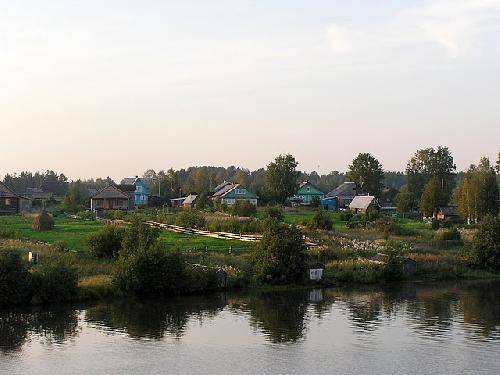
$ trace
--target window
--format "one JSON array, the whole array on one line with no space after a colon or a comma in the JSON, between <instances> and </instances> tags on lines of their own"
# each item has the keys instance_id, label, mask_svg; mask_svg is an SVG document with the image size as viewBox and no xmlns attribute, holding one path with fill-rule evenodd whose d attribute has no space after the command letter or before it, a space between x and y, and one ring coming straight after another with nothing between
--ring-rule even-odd
<instances>
[{"instance_id":1,"label":"window","mask_svg":"<svg viewBox=\"0 0 500 375\"><path fill-rule=\"evenodd\" d=\"M237 195L244 195L245 193L245 189L237 189L236 192Z\"/></svg>"},{"instance_id":2,"label":"window","mask_svg":"<svg viewBox=\"0 0 500 375\"><path fill-rule=\"evenodd\" d=\"M10 198L6 198L5 200L5 204L6 206L10 206L11 204L11 199Z\"/></svg>"}]
</instances>

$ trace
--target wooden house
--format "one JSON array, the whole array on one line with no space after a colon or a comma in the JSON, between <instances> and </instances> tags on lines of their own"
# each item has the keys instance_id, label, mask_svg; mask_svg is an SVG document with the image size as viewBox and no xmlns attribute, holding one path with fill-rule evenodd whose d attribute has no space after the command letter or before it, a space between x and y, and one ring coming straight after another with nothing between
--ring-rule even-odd
<instances>
[{"instance_id":1,"label":"wooden house","mask_svg":"<svg viewBox=\"0 0 500 375\"><path fill-rule=\"evenodd\" d=\"M0 182L0 214L15 214L20 212L20 197L12 190L6 185L2 182Z\"/></svg>"},{"instance_id":2,"label":"wooden house","mask_svg":"<svg viewBox=\"0 0 500 375\"><path fill-rule=\"evenodd\" d=\"M230 207L240 200L245 200L256 206L258 203L258 196L241 185L236 183L225 182L216 187L214 194L209 198L213 201L218 202L225 204Z\"/></svg>"},{"instance_id":3,"label":"wooden house","mask_svg":"<svg viewBox=\"0 0 500 375\"><path fill-rule=\"evenodd\" d=\"M170 199L172 209L173 208L181 208L183 203L186 198L187 197L179 197L181 198L176 198Z\"/></svg>"},{"instance_id":4,"label":"wooden house","mask_svg":"<svg viewBox=\"0 0 500 375\"><path fill-rule=\"evenodd\" d=\"M126 178L122 180L120 185L127 185L135 187L133 201L133 205L137 207L146 206L148 205L151 194L150 187L150 183L149 179L143 178L137 176L134 178Z\"/></svg>"},{"instance_id":5,"label":"wooden house","mask_svg":"<svg viewBox=\"0 0 500 375\"><path fill-rule=\"evenodd\" d=\"M356 196L349 205L349 210L356 214L361 213L366 213L372 209L378 212L380 211L380 206L377 200L374 196Z\"/></svg>"},{"instance_id":6,"label":"wooden house","mask_svg":"<svg viewBox=\"0 0 500 375\"><path fill-rule=\"evenodd\" d=\"M300 184L299 188L295 194L294 198L299 201L303 205L310 205L316 198L319 202L326 196L318 187L307 181Z\"/></svg>"},{"instance_id":7,"label":"wooden house","mask_svg":"<svg viewBox=\"0 0 500 375\"><path fill-rule=\"evenodd\" d=\"M443 207L438 207L436 215L436 219L442 221L448 220L451 221L456 221L460 220L457 207L455 206L445 206Z\"/></svg>"},{"instance_id":8,"label":"wooden house","mask_svg":"<svg viewBox=\"0 0 500 375\"><path fill-rule=\"evenodd\" d=\"M352 201L358 194L358 189L356 183L352 182L345 182L339 186L328 193L324 199L323 198L322 204L326 209L333 210L347 209Z\"/></svg>"},{"instance_id":9,"label":"wooden house","mask_svg":"<svg viewBox=\"0 0 500 375\"><path fill-rule=\"evenodd\" d=\"M91 210L94 211L117 210L128 210L131 206L131 199L130 195L120 190L117 186L111 185L102 189L95 195L91 199Z\"/></svg>"},{"instance_id":10,"label":"wooden house","mask_svg":"<svg viewBox=\"0 0 500 375\"><path fill-rule=\"evenodd\" d=\"M182 202L182 207L185 208L193 208L198 195L194 194L191 194L184 198L184 199Z\"/></svg>"}]
</instances>

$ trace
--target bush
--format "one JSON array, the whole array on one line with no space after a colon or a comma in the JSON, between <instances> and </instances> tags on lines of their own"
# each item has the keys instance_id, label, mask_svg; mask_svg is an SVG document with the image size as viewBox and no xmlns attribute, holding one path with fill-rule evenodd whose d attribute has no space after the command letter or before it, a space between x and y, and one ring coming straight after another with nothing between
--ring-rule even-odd
<instances>
[{"instance_id":1,"label":"bush","mask_svg":"<svg viewBox=\"0 0 500 375\"><path fill-rule=\"evenodd\" d=\"M349 222L354 215L351 211L341 211L339 217L340 215L340 220L345 222Z\"/></svg>"},{"instance_id":2,"label":"bush","mask_svg":"<svg viewBox=\"0 0 500 375\"><path fill-rule=\"evenodd\" d=\"M440 224L439 220L438 220L434 218L431 221L431 226L432 230L438 230L440 228Z\"/></svg>"},{"instance_id":3,"label":"bush","mask_svg":"<svg viewBox=\"0 0 500 375\"><path fill-rule=\"evenodd\" d=\"M316 229L331 230L333 227L333 222L332 218L326 211L318 210L317 210L312 217L309 223L309 227L312 229Z\"/></svg>"},{"instance_id":4,"label":"bush","mask_svg":"<svg viewBox=\"0 0 500 375\"><path fill-rule=\"evenodd\" d=\"M436 231L434 235L434 239L440 241L458 241L462 238L460 237L460 233L456 228L448 229L444 229L444 228Z\"/></svg>"},{"instance_id":5,"label":"bush","mask_svg":"<svg viewBox=\"0 0 500 375\"><path fill-rule=\"evenodd\" d=\"M56 250L61 252L69 250L68 249L68 245L66 241L62 240L58 240L53 243L53 246Z\"/></svg>"},{"instance_id":6,"label":"bush","mask_svg":"<svg viewBox=\"0 0 500 375\"><path fill-rule=\"evenodd\" d=\"M386 243L384 254L386 255L385 262L384 273L387 280L397 280L401 279L403 275L402 259L403 252L405 245L399 242L391 241Z\"/></svg>"},{"instance_id":7,"label":"bush","mask_svg":"<svg viewBox=\"0 0 500 375\"><path fill-rule=\"evenodd\" d=\"M183 210L178 216L176 220L176 224L183 227L190 228L200 229L204 227L206 222L205 218L202 212L194 210Z\"/></svg>"},{"instance_id":8,"label":"bush","mask_svg":"<svg viewBox=\"0 0 500 375\"><path fill-rule=\"evenodd\" d=\"M76 296L77 292L78 276L76 270L68 266L61 262L54 262L52 263L42 263L32 275L33 281L32 280L33 299L38 302L59 302L70 301Z\"/></svg>"},{"instance_id":9,"label":"bush","mask_svg":"<svg viewBox=\"0 0 500 375\"><path fill-rule=\"evenodd\" d=\"M47 211L42 211L42 212L35 216L32 223L32 230L37 231L48 231L53 229L54 227L54 221L51 215L46 212Z\"/></svg>"},{"instance_id":10,"label":"bush","mask_svg":"<svg viewBox=\"0 0 500 375\"><path fill-rule=\"evenodd\" d=\"M284 219L283 210L278 206L270 206L266 208L264 212L264 218L271 219L282 222Z\"/></svg>"},{"instance_id":11,"label":"bush","mask_svg":"<svg viewBox=\"0 0 500 375\"><path fill-rule=\"evenodd\" d=\"M124 236L124 229L115 225L109 224L106 225L99 231L90 235L87 239L87 244L90 254L100 258L113 258L118 256L118 254L122 247L122 243Z\"/></svg>"},{"instance_id":12,"label":"bush","mask_svg":"<svg viewBox=\"0 0 500 375\"><path fill-rule=\"evenodd\" d=\"M134 217L130 225L125 232L122 242L122 252L127 254L131 254L139 251L149 249L155 247L158 243L159 236L161 231L157 228L152 227L142 222L138 217Z\"/></svg>"},{"instance_id":13,"label":"bush","mask_svg":"<svg viewBox=\"0 0 500 375\"><path fill-rule=\"evenodd\" d=\"M110 210L106 211L106 218L113 220L123 220L125 217L125 212L120 210Z\"/></svg>"},{"instance_id":14,"label":"bush","mask_svg":"<svg viewBox=\"0 0 500 375\"><path fill-rule=\"evenodd\" d=\"M404 236L415 235L414 231L407 229L403 228L398 224L391 218L387 217L379 217L371 226L377 231L383 233L387 237L390 235Z\"/></svg>"},{"instance_id":15,"label":"bush","mask_svg":"<svg viewBox=\"0 0 500 375\"><path fill-rule=\"evenodd\" d=\"M0 228L0 239L17 239L21 238L21 233L18 231L11 229L4 228Z\"/></svg>"},{"instance_id":16,"label":"bush","mask_svg":"<svg viewBox=\"0 0 500 375\"><path fill-rule=\"evenodd\" d=\"M476 264L484 268L490 268L500 270L500 221L499 217L485 216L479 226L478 231L474 237L472 248L474 258Z\"/></svg>"},{"instance_id":17,"label":"bush","mask_svg":"<svg viewBox=\"0 0 500 375\"><path fill-rule=\"evenodd\" d=\"M237 216L248 217L257 215L256 214L256 206L251 203L247 200L237 200L231 208L231 214Z\"/></svg>"},{"instance_id":18,"label":"bush","mask_svg":"<svg viewBox=\"0 0 500 375\"><path fill-rule=\"evenodd\" d=\"M30 299L30 276L26 262L23 261L19 253L11 251L0 252L0 305L5 304L16 304L26 302Z\"/></svg>"},{"instance_id":19,"label":"bush","mask_svg":"<svg viewBox=\"0 0 500 375\"><path fill-rule=\"evenodd\" d=\"M147 249L142 249L138 252L126 254L122 253L118 259L114 273L113 280L116 286L125 293L139 295L156 295L177 294L185 287L186 279L186 264L182 255L178 252L168 253L158 246L154 246Z\"/></svg>"},{"instance_id":20,"label":"bush","mask_svg":"<svg viewBox=\"0 0 500 375\"><path fill-rule=\"evenodd\" d=\"M307 259L307 247L302 233L298 228L274 221L268 221L261 241L255 245L251 252L254 273L259 280L267 283L278 284L294 283L303 279L305 275L305 263Z\"/></svg>"}]
</instances>

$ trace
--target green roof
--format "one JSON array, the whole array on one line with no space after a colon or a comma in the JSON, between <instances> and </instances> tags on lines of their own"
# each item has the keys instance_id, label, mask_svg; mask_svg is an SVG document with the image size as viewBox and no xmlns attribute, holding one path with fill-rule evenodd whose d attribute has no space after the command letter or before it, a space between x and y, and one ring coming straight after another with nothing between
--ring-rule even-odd
<instances>
[{"instance_id":1,"label":"green roof","mask_svg":"<svg viewBox=\"0 0 500 375\"><path fill-rule=\"evenodd\" d=\"M300 186L297 192L296 193L297 196L305 195L309 195L318 196L324 195L324 193L311 183L309 182L305 182L300 185Z\"/></svg>"}]
</instances>

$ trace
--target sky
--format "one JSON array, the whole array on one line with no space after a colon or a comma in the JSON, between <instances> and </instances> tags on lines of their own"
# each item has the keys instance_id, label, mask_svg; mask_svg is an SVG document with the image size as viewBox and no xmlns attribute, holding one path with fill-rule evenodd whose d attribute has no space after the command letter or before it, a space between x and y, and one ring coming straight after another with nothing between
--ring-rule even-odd
<instances>
[{"instance_id":1,"label":"sky","mask_svg":"<svg viewBox=\"0 0 500 375\"><path fill-rule=\"evenodd\" d=\"M417 149L442 145L450 147L459 171L487 155L494 161L500 148L500 0L438 0L434 1L384 0L304 0L138 1L116 0L48 1L0 0L0 174L51 169L73 178L136 176L151 168L156 170L201 165L242 166L253 170L267 165L277 154L290 153L298 159L300 170L324 173L334 170L344 171L359 152L369 152L379 159L385 170L403 170L409 158Z\"/></svg>"}]
</instances>

